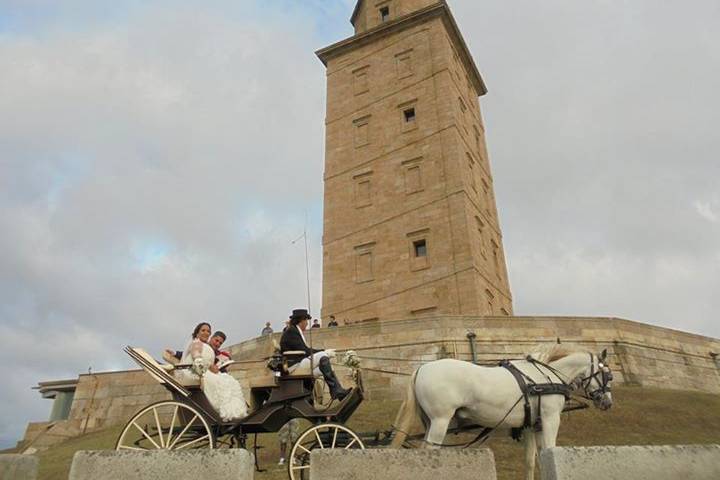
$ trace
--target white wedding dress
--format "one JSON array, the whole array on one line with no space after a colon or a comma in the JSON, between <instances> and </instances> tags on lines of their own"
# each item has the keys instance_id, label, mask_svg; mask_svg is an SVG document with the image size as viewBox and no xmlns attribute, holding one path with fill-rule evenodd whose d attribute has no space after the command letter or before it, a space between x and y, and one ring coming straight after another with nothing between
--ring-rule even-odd
<instances>
[{"instance_id":1,"label":"white wedding dress","mask_svg":"<svg viewBox=\"0 0 720 480\"><path fill-rule=\"evenodd\" d=\"M207 369L215 363L215 354L213 350L208 344L196 339L188 345L183 355L181 363L186 364L193 364L197 359L201 359L206 371L203 375L203 391L208 400L225 422L247 416L247 407L241 387L237 380L229 374L223 373L213 373ZM177 373L197 380L198 375L190 370L182 370Z\"/></svg>"}]
</instances>

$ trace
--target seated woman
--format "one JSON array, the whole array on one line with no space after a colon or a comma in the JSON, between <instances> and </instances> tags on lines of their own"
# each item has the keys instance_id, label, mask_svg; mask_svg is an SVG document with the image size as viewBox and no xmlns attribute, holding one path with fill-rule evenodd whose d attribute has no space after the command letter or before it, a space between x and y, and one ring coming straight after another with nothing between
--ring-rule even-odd
<instances>
[{"instance_id":1,"label":"seated woman","mask_svg":"<svg viewBox=\"0 0 720 480\"><path fill-rule=\"evenodd\" d=\"M310 348L306 343L303 331L307 328L308 321L311 317L305 309L296 309L289 318L291 323L284 331L282 335L280 344L281 352L292 351L304 351L307 356L301 360L298 360L289 364L289 369L291 373L298 368L309 369L311 364L314 366L313 375L317 377L322 375L330 390L331 398L341 400L349 394L349 390L343 388L332 369L330 362L330 357L335 355L335 351L331 349L325 350L319 350Z\"/></svg>"},{"instance_id":2,"label":"seated woman","mask_svg":"<svg viewBox=\"0 0 720 480\"><path fill-rule=\"evenodd\" d=\"M194 379L200 376L203 378L203 390L208 400L224 421L245 417L247 413L247 407L241 387L235 378L226 373L221 373L215 363L215 353L213 349L207 342L210 337L211 331L211 325L204 322L197 325L193 332L191 341L183 353L181 363L193 365L190 371L184 370L179 371L178 374Z\"/></svg>"}]
</instances>

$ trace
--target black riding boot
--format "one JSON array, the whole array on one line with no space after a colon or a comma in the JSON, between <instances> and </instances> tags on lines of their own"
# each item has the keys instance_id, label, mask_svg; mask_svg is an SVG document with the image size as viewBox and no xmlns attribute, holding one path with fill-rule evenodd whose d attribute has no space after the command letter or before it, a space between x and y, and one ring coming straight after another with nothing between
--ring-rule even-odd
<instances>
[{"instance_id":1,"label":"black riding boot","mask_svg":"<svg viewBox=\"0 0 720 480\"><path fill-rule=\"evenodd\" d=\"M349 394L349 390L343 388L335 375L333 371L328 357L324 357L320 359L319 368L329 388L332 398L340 400L344 399Z\"/></svg>"}]
</instances>

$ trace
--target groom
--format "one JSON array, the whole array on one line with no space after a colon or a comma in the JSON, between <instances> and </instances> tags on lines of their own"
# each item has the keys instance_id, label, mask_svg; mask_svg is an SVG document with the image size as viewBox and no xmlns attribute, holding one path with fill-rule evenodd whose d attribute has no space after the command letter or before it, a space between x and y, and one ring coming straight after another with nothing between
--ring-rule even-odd
<instances>
[{"instance_id":1,"label":"groom","mask_svg":"<svg viewBox=\"0 0 720 480\"><path fill-rule=\"evenodd\" d=\"M290 324L283 333L280 342L281 352L290 351L304 351L307 356L301 360L289 361L289 369L291 373L298 368L305 368L309 369L311 364L315 366L313 372L314 376L323 376L330 390L331 398L341 400L348 395L349 390L343 388L334 373L330 361L330 357L335 355L335 350L330 349L326 350L319 350L310 348L305 340L304 333L308 325L308 321L311 317L305 309L295 309L289 318Z\"/></svg>"}]
</instances>

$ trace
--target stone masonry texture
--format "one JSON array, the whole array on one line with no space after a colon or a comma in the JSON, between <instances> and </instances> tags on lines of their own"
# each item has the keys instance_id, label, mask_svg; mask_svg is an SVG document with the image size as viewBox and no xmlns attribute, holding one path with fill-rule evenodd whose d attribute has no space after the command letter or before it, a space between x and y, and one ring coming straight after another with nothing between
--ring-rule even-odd
<instances>
[{"instance_id":1,"label":"stone masonry texture","mask_svg":"<svg viewBox=\"0 0 720 480\"><path fill-rule=\"evenodd\" d=\"M674 445L672 446L618 446L596 447L560 447L543 450L540 455L541 476L543 480L674 480L678 479L713 480L720 478L720 445Z\"/></svg>"},{"instance_id":2,"label":"stone masonry texture","mask_svg":"<svg viewBox=\"0 0 720 480\"><path fill-rule=\"evenodd\" d=\"M323 256L323 317L351 318L356 321L372 321L443 314L462 315L512 315L512 303L479 100L481 80L444 1L394 0L390 2L361 2L354 18L357 26L365 22L354 37L317 52L327 67L327 94ZM388 20L375 24L379 7L389 6Z\"/></svg>"},{"instance_id":3,"label":"stone masonry texture","mask_svg":"<svg viewBox=\"0 0 720 480\"><path fill-rule=\"evenodd\" d=\"M38 473L38 467L39 463L37 457L31 455L9 454L0 454L0 480L36 480Z\"/></svg>"},{"instance_id":4,"label":"stone masonry texture","mask_svg":"<svg viewBox=\"0 0 720 480\"><path fill-rule=\"evenodd\" d=\"M408 450L386 449L358 450L313 450L311 454L310 480L428 480L449 479L458 480L496 480L496 471L493 453L489 448L481 449L412 449Z\"/></svg>"},{"instance_id":5,"label":"stone masonry texture","mask_svg":"<svg viewBox=\"0 0 720 480\"><path fill-rule=\"evenodd\" d=\"M198 449L185 451L167 451L163 450L139 452L132 451L80 451L75 454L69 476L69 480L113 480L122 479L145 480L195 480L203 478L231 478L235 480L252 480L254 476L254 457L249 451L242 449Z\"/></svg>"}]
</instances>

